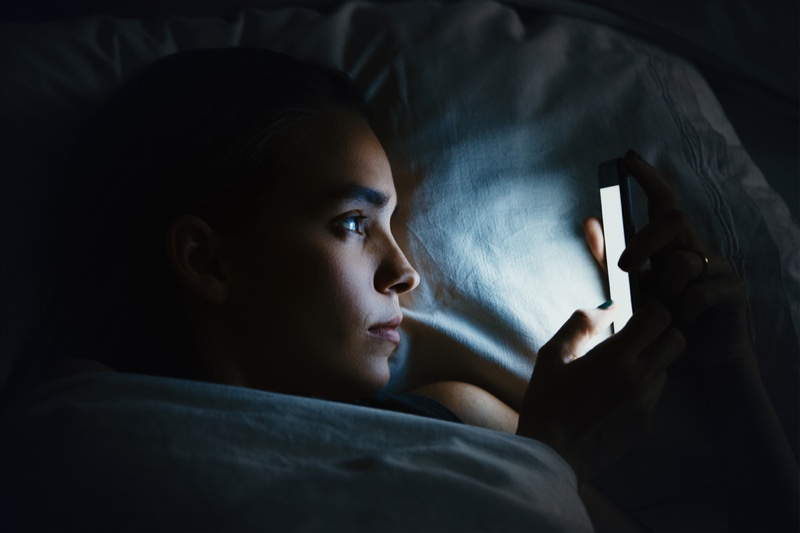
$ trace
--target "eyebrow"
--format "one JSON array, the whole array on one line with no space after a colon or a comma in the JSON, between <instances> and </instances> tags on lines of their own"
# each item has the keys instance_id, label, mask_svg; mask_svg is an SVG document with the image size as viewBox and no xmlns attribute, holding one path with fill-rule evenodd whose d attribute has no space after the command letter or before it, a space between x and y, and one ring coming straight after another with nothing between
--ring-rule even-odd
<instances>
[{"instance_id":1,"label":"eyebrow","mask_svg":"<svg viewBox=\"0 0 800 533\"><path fill-rule=\"evenodd\" d=\"M355 184L349 184L335 190L328 196L332 199L339 200L350 200L363 201L376 207L381 208L387 205L390 199L390 195L371 188Z\"/></svg>"}]
</instances>

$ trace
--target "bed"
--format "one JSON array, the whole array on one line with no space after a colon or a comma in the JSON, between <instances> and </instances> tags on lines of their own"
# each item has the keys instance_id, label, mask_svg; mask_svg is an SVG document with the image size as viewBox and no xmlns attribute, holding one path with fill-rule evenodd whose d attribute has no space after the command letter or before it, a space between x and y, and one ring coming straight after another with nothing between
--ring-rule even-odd
<instances>
[{"instance_id":1,"label":"bed","mask_svg":"<svg viewBox=\"0 0 800 533\"><path fill-rule=\"evenodd\" d=\"M680 9L645 8L634 2L523 1L407 2L256 1L236 3L80 3L75 6L8 3L0 33L0 82L3 278L0 390L43 354L30 348L56 279L46 265L52 239L81 205L63 205L53 193L68 143L102 99L138 67L162 55L195 47L264 46L330 63L352 74L369 99L375 130L390 157L401 206L396 234L423 281L402 302L406 319L389 389L403 390L436 380L459 380L477 384L512 406L519 406L539 348L576 308L594 307L606 300L604 278L582 240L581 220L600 211L596 182L598 163L633 148L670 177L681 205L748 284L751 329L763 378L797 454L800 333L800 231L797 222L797 63L784 54L798 49L796 5L710 2L689 16ZM64 377L4 405L0 425L0 528L79 530L316 530L321 531L590 530L569 466L544 444L490 431L356 406L198 382L131 374L80 374ZM726 529L717 456L693 388L677 378L666 390L651 438L596 480L609 498L656 532Z\"/></svg>"}]
</instances>

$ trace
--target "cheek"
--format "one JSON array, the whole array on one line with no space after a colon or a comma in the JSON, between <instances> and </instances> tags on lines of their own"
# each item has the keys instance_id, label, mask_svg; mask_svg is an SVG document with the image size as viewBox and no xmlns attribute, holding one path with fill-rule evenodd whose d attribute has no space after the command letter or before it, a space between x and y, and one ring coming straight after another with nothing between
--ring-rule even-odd
<instances>
[{"instance_id":1,"label":"cheek","mask_svg":"<svg viewBox=\"0 0 800 533\"><path fill-rule=\"evenodd\" d=\"M318 309L334 314L334 316L350 319L366 319L365 315L368 309L369 298L373 283L371 273L371 260L361 249L354 246L334 245L316 247L314 251L306 255L309 267L302 270L307 288L306 294L309 302L315 302Z\"/></svg>"},{"instance_id":2,"label":"cheek","mask_svg":"<svg viewBox=\"0 0 800 533\"><path fill-rule=\"evenodd\" d=\"M251 309L262 307L260 315L266 312L273 316L277 313L281 315L280 322L314 322L316 327L333 326L338 330L349 329L349 322L366 320L370 294L373 289L372 261L360 248L338 242L328 242L324 239L314 239L307 236L298 236L292 239L275 241L254 251L256 259L252 262L247 276L257 288L251 291L248 297Z\"/></svg>"},{"instance_id":3,"label":"cheek","mask_svg":"<svg viewBox=\"0 0 800 533\"><path fill-rule=\"evenodd\" d=\"M327 269L319 273L320 279L327 278L319 288L320 293L326 293L332 302L337 302L338 312L343 316L348 316L365 321L368 317L373 283L371 274L370 261L361 254L350 257L345 254L339 254L333 257L327 257Z\"/></svg>"}]
</instances>

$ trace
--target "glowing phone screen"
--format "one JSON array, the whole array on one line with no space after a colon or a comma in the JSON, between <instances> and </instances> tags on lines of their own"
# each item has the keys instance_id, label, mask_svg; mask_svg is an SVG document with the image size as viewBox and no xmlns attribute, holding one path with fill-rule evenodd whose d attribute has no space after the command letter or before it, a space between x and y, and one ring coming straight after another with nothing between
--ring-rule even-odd
<instances>
[{"instance_id":1,"label":"glowing phone screen","mask_svg":"<svg viewBox=\"0 0 800 533\"><path fill-rule=\"evenodd\" d=\"M604 163L600 166L599 177L608 280L609 279L610 297L615 303L618 309L617 317L612 326L613 333L619 332L629 320L633 313L635 295L632 292L632 282L631 277L616 265L627 244L626 237L626 227L628 236L633 234L629 187L627 173L621 161L613 160ZM628 198L627 206L623 205L623 198ZM628 222L624 219L627 212Z\"/></svg>"},{"instance_id":2,"label":"glowing phone screen","mask_svg":"<svg viewBox=\"0 0 800 533\"><path fill-rule=\"evenodd\" d=\"M607 269L610 291L610 296L618 308L618 313L613 325L613 332L617 333L625 325L632 315L633 311L629 275L617 266L617 262L626 245L622 215L622 207L619 185L601 188L601 198L606 255Z\"/></svg>"}]
</instances>

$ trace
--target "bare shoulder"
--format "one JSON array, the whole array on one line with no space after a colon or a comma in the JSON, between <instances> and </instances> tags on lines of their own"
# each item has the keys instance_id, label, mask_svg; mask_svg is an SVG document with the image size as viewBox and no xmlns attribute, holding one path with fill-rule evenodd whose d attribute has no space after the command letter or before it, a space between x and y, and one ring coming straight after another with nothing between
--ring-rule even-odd
<instances>
[{"instance_id":1,"label":"bare shoulder","mask_svg":"<svg viewBox=\"0 0 800 533\"><path fill-rule=\"evenodd\" d=\"M83 358L70 357L56 359L43 363L37 367L32 369L24 376L20 378L18 382L13 385L13 395L20 395L37 388L51 381L64 376L80 373L115 372L112 368L100 362L91 359Z\"/></svg>"},{"instance_id":2,"label":"bare shoulder","mask_svg":"<svg viewBox=\"0 0 800 533\"><path fill-rule=\"evenodd\" d=\"M98 361L85 358L72 357L55 360L45 367L45 375L46 379L50 379L76 373L95 372L115 372L112 368Z\"/></svg>"},{"instance_id":3,"label":"bare shoulder","mask_svg":"<svg viewBox=\"0 0 800 533\"><path fill-rule=\"evenodd\" d=\"M33 388L58 378L69 375L78 373L111 372L115 372L113 369L102 363L94 360L85 358L70 357L68 358L62 358L51 361L43 365L39 372L30 378L28 388Z\"/></svg>"},{"instance_id":4,"label":"bare shoulder","mask_svg":"<svg viewBox=\"0 0 800 533\"><path fill-rule=\"evenodd\" d=\"M434 399L447 407L457 415L467 424L508 433L516 433L519 415L516 411L490 393L479 387L465 382L449 381L441 381L428 384L414 389L409 392Z\"/></svg>"}]
</instances>

